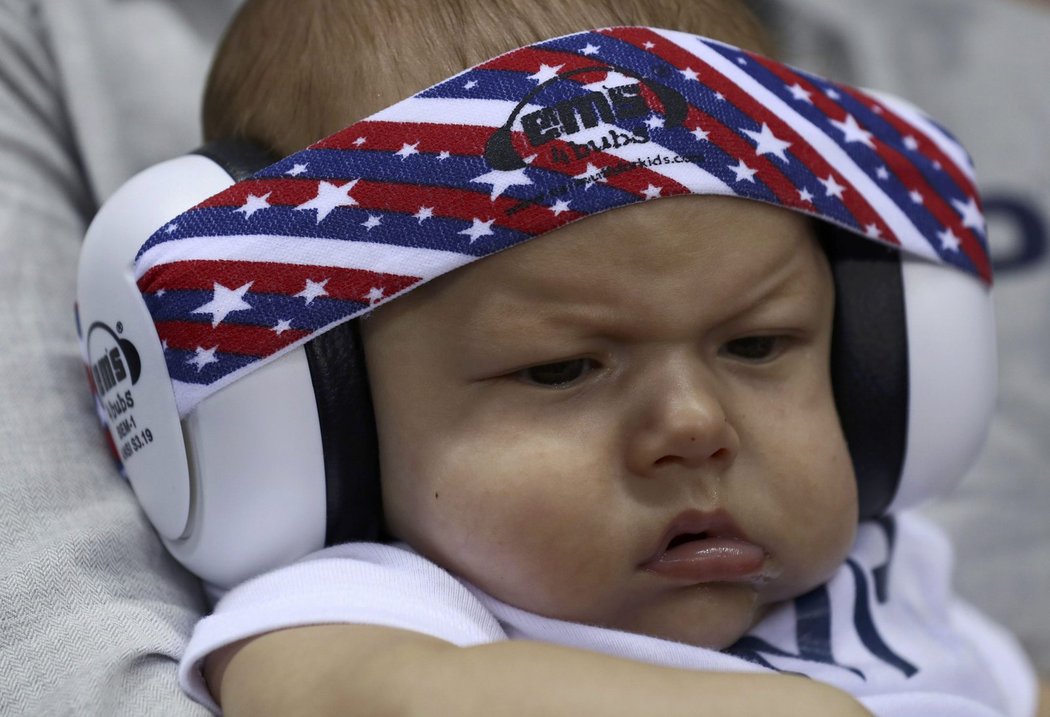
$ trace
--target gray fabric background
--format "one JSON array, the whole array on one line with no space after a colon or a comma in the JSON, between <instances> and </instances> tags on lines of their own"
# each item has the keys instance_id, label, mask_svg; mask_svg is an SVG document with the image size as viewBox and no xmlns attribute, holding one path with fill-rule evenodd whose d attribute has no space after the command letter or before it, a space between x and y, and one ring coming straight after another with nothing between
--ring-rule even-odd
<instances>
[{"instance_id":1,"label":"gray fabric background","mask_svg":"<svg viewBox=\"0 0 1050 717\"><path fill-rule=\"evenodd\" d=\"M200 715L208 713L181 695L174 670L183 644L204 605L197 583L168 557L141 514L127 484L119 477L100 437L80 362L72 319L76 263L80 240L94 206L136 170L197 145L199 95L211 50L231 11L232 3L95 0L1 0L0 5L0 308L0 608L0 715Z\"/></svg>"}]
</instances>

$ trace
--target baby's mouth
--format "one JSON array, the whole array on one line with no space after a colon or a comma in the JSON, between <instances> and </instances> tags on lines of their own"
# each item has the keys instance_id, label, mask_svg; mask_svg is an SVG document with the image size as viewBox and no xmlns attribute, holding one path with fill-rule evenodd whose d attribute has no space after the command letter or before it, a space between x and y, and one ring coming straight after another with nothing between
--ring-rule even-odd
<instances>
[{"instance_id":1,"label":"baby's mouth","mask_svg":"<svg viewBox=\"0 0 1050 717\"><path fill-rule=\"evenodd\" d=\"M685 533L677 535L671 540L666 549L670 550L680 545L691 542L706 539L710 536L705 532L701 532L699 533Z\"/></svg>"},{"instance_id":2,"label":"baby's mouth","mask_svg":"<svg viewBox=\"0 0 1050 717\"><path fill-rule=\"evenodd\" d=\"M674 519L664 534L655 553L641 565L643 570L677 582L691 584L751 581L761 577L767 556L765 550L751 541L726 512L720 510L710 512L686 511Z\"/></svg>"}]
</instances>

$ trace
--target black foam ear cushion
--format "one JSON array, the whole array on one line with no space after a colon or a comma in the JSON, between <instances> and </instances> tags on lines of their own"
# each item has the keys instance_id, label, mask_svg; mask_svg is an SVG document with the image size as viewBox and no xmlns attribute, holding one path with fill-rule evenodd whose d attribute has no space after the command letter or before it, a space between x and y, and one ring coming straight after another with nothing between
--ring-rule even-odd
<instances>
[{"instance_id":1,"label":"black foam ear cushion","mask_svg":"<svg viewBox=\"0 0 1050 717\"><path fill-rule=\"evenodd\" d=\"M241 181L274 162L278 159L264 148L247 140L230 138L217 140L204 144L192 153L207 157L223 168L236 181Z\"/></svg>"},{"instance_id":2,"label":"black foam ear cushion","mask_svg":"<svg viewBox=\"0 0 1050 717\"><path fill-rule=\"evenodd\" d=\"M376 541L384 538L376 426L363 348L357 321L352 319L306 343L306 349L320 421L327 489L327 515L326 546L351 541Z\"/></svg>"},{"instance_id":3,"label":"black foam ear cushion","mask_svg":"<svg viewBox=\"0 0 1050 717\"><path fill-rule=\"evenodd\" d=\"M832 384L840 420L853 462L858 486L860 520L879 517L891 503L898 489L906 451L909 395L908 345L904 288L898 251L851 236L834 236L840 229L824 230L823 244L831 263L836 291L836 300L831 357Z\"/></svg>"}]
</instances>

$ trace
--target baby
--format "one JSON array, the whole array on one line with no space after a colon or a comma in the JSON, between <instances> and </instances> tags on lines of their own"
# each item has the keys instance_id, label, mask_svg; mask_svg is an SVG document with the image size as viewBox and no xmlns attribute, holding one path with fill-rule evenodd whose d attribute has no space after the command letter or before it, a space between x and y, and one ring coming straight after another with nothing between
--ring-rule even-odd
<instances>
[{"instance_id":1,"label":"baby","mask_svg":"<svg viewBox=\"0 0 1050 717\"><path fill-rule=\"evenodd\" d=\"M905 315L885 296L902 293L898 255L875 246L878 239L926 256L917 272L948 274L972 288L989 277L980 218L960 149L906 108L812 78L754 54L660 26L762 49L761 34L739 3L572 2L563 4L314 2L247 2L218 53L205 112L209 136L246 138L279 156L331 134L174 219L149 240L138 257L138 283L156 323L184 417L256 368L248 354L270 356L310 339L343 341L340 357L363 355L375 427L382 507L371 530L328 531L329 548L234 588L199 625L183 663L184 686L211 707L207 688L228 714L568 714L590 709L606 714L735 714L1030 715L1032 675L1012 640L948 594L948 551L938 533L914 516L886 514L923 493L901 481L902 440L888 424L869 453L857 422L882 409L863 368L840 380L832 368L868 349L835 347L860 331L913 350L924 338L904 335ZM195 259L192 292L179 240L250 235L252 219L270 223L260 233L294 243L265 245L282 268L259 273L265 254L230 267ZM265 347L231 351L195 342L224 326L275 333ZM386 111L382 106L499 52L553 37L550 42L504 54ZM851 262L870 263L880 280L870 295L849 281ZM361 381L362 369L329 362L335 383ZM905 157L922 147L938 166L927 174ZM823 136L804 128L821 120L837 129ZM365 481L358 465L342 480Z\"/></svg>"}]
</instances>

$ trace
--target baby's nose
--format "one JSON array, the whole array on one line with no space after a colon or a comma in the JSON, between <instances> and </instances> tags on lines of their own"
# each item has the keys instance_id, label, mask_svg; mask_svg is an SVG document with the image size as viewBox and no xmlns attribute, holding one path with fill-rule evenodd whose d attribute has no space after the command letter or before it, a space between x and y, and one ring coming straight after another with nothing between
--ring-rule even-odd
<instances>
[{"instance_id":1,"label":"baby's nose","mask_svg":"<svg viewBox=\"0 0 1050 717\"><path fill-rule=\"evenodd\" d=\"M730 422L725 403L717 378L694 362L682 361L656 372L638 386L638 398L640 407L629 443L628 462L633 473L648 475L664 467L676 465L693 468L709 464L716 470L731 464L739 449L739 436Z\"/></svg>"}]
</instances>

